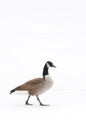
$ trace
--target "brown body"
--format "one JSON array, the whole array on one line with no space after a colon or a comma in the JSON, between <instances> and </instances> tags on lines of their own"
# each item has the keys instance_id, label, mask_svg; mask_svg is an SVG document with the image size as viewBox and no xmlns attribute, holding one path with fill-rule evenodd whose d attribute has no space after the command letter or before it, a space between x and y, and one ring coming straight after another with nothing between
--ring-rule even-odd
<instances>
[{"instance_id":1,"label":"brown body","mask_svg":"<svg viewBox=\"0 0 86 130\"><path fill-rule=\"evenodd\" d=\"M39 91L43 85L44 83L44 79L42 78L36 78L38 79L34 79L27 82L21 85L14 89L17 91L17 90L22 91L29 91L27 92L31 95L36 95Z\"/></svg>"},{"instance_id":2,"label":"brown body","mask_svg":"<svg viewBox=\"0 0 86 130\"><path fill-rule=\"evenodd\" d=\"M15 91L28 91L29 94L34 96L35 95L39 95L43 93L50 88L51 88L51 87L53 83L53 81L50 76L48 76L44 79L45 78L41 78L33 79L15 88Z\"/></svg>"}]
</instances>

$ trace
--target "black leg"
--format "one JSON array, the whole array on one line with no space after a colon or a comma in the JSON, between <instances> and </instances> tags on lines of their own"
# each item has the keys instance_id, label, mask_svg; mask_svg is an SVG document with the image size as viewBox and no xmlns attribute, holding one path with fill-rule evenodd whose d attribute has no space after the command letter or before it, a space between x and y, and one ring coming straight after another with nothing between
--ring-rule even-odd
<instances>
[{"instance_id":1,"label":"black leg","mask_svg":"<svg viewBox=\"0 0 86 130\"><path fill-rule=\"evenodd\" d=\"M29 95L25 103L27 105L33 105L31 104L28 103L29 99L31 96L32 95Z\"/></svg>"},{"instance_id":2,"label":"black leg","mask_svg":"<svg viewBox=\"0 0 86 130\"><path fill-rule=\"evenodd\" d=\"M37 94L36 97L39 102L41 106L48 106L50 105L42 104L42 103L39 98Z\"/></svg>"}]
</instances>

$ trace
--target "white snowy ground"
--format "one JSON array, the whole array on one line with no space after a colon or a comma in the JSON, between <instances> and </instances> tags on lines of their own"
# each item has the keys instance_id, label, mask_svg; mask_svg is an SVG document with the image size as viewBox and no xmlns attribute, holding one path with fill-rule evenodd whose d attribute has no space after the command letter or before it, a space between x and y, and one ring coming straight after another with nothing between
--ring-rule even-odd
<instances>
[{"instance_id":1,"label":"white snowy ground","mask_svg":"<svg viewBox=\"0 0 86 130\"><path fill-rule=\"evenodd\" d=\"M53 0L21 0L17 0L13 1L9 0L0 1L0 129L5 130L29 130L27 129L36 130L44 129L55 130L86 130L86 5L85 0L80 1L76 0L69 1L67 0L59 0L61 1ZM33 78L42 76L42 70L44 65L47 60L51 60L57 67L56 69L52 68L49 72L54 80L54 84L51 90L40 96L40 100L44 103L51 105L47 107L40 107L35 97L30 98L30 103L33 103L33 106L25 106L25 100L27 99L27 95L10 95L9 91L19 85Z\"/></svg>"}]
</instances>

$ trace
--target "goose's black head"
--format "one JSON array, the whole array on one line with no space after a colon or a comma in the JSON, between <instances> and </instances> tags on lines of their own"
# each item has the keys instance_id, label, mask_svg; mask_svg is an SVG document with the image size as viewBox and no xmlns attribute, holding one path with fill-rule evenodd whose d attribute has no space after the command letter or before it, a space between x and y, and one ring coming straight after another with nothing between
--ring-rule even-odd
<instances>
[{"instance_id":1,"label":"goose's black head","mask_svg":"<svg viewBox=\"0 0 86 130\"><path fill-rule=\"evenodd\" d=\"M44 79L46 74L47 76L49 74L48 71L49 67L55 67L56 69L56 67L51 61L47 61L45 65L44 66L43 71L43 75Z\"/></svg>"}]
</instances>

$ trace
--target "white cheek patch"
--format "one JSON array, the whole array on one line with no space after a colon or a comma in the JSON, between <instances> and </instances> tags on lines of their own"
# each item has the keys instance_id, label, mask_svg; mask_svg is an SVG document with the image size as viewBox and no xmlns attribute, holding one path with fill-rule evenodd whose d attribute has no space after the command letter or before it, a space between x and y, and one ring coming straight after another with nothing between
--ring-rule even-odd
<instances>
[{"instance_id":1,"label":"white cheek patch","mask_svg":"<svg viewBox=\"0 0 86 130\"><path fill-rule=\"evenodd\" d=\"M50 66L47 62L47 66L49 69Z\"/></svg>"}]
</instances>

